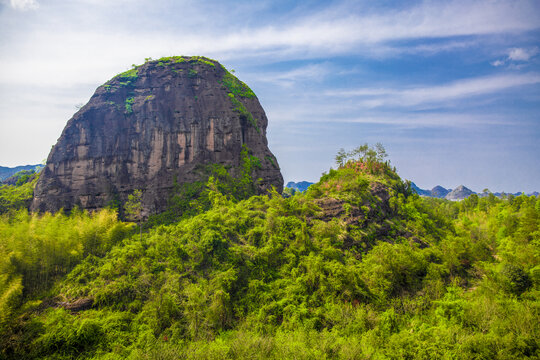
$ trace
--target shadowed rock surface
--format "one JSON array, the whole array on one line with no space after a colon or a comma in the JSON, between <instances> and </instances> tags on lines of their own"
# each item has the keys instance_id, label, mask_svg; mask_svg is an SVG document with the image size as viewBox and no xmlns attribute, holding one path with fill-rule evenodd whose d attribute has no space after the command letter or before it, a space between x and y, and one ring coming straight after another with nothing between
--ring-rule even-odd
<instances>
[{"instance_id":1,"label":"shadowed rock surface","mask_svg":"<svg viewBox=\"0 0 540 360\"><path fill-rule=\"evenodd\" d=\"M412 190L418 194L418 195L423 196L431 196L431 191L422 189L417 186L414 182L411 182L411 186Z\"/></svg>"},{"instance_id":2,"label":"shadowed rock surface","mask_svg":"<svg viewBox=\"0 0 540 360\"><path fill-rule=\"evenodd\" d=\"M449 189L446 189L443 187L439 185L436 185L431 191L431 196L433 197L440 198L444 198L453 190Z\"/></svg>"},{"instance_id":3,"label":"shadowed rock surface","mask_svg":"<svg viewBox=\"0 0 540 360\"><path fill-rule=\"evenodd\" d=\"M274 185L281 193L283 186L283 179L276 159L267 146L266 131L268 121L264 111L254 93L216 61L201 57L172 57L148 62L117 76L98 88L88 103L69 120L60 138L49 154L46 165L36 186L32 207L33 211L56 211L62 208L68 210L77 205L85 209L100 209L112 203L123 203L135 188L143 190L143 206L147 215L165 210L174 182L185 183L199 180L195 167L206 164L217 163L228 167L233 177L240 173L242 145L247 145L250 155L257 156L261 165L254 174L260 181L258 190L261 194Z\"/></svg>"}]
</instances>

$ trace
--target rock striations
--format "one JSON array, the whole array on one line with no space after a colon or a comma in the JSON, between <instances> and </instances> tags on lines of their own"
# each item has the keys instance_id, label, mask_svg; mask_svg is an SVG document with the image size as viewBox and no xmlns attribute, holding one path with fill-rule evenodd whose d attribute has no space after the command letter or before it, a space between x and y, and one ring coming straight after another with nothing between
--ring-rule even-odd
<instances>
[{"instance_id":1,"label":"rock striations","mask_svg":"<svg viewBox=\"0 0 540 360\"><path fill-rule=\"evenodd\" d=\"M267 117L254 93L216 61L202 57L171 57L147 62L115 77L98 88L88 103L70 119L57 143L49 154L46 165L36 186L32 209L36 211L56 211L63 208L68 210L77 205L85 209L99 209L115 202L124 202L135 189L143 189L143 206L147 214L165 210L174 182L185 183L199 180L195 168L203 164L217 163L228 167L233 175L239 175L242 146L246 145L251 155L257 157L261 164L254 175L261 179L258 190L262 193L274 185L280 192L283 187L283 179L276 159L268 148L266 139Z\"/></svg>"}]
</instances>

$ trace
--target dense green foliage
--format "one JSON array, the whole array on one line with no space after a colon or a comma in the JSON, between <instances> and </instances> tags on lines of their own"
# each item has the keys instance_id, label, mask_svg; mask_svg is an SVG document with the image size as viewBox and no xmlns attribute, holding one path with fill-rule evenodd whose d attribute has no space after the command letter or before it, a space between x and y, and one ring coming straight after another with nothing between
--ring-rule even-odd
<instances>
[{"instance_id":1,"label":"dense green foliage","mask_svg":"<svg viewBox=\"0 0 540 360\"><path fill-rule=\"evenodd\" d=\"M167 57L163 57L157 60L157 65L162 67L167 65L171 65L171 64L188 62L193 63L198 63L205 64L210 66L215 67L215 60L211 59L201 56L193 56L189 57L185 56L171 56ZM147 58L146 61L153 61L151 58Z\"/></svg>"},{"instance_id":2,"label":"dense green foliage","mask_svg":"<svg viewBox=\"0 0 540 360\"><path fill-rule=\"evenodd\" d=\"M39 177L40 176L34 172L22 171L13 176L17 179L15 185L0 185L0 215L10 210L17 209L22 209L28 207L33 197L33 189Z\"/></svg>"},{"instance_id":3,"label":"dense green foliage","mask_svg":"<svg viewBox=\"0 0 540 360\"><path fill-rule=\"evenodd\" d=\"M38 172L37 174L35 170L23 170L18 172L4 181L4 183L13 184L16 186L20 186L33 180L38 176Z\"/></svg>"},{"instance_id":4,"label":"dense green foliage","mask_svg":"<svg viewBox=\"0 0 540 360\"><path fill-rule=\"evenodd\" d=\"M255 97L255 93L243 82L241 81L224 67L223 68L225 73L222 78L221 82L227 90L229 98L234 107L234 110L247 120L252 126L254 126L257 132L260 133L260 128L258 127L257 120L255 119L250 111L249 112L243 103L241 99L251 99Z\"/></svg>"},{"instance_id":5,"label":"dense green foliage","mask_svg":"<svg viewBox=\"0 0 540 360\"><path fill-rule=\"evenodd\" d=\"M257 132L260 133L260 130L257 124L257 122L251 113L246 108L243 103L239 100L231 93L229 93L228 96L234 106L234 111L238 112L238 113L242 116L253 126L254 126Z\"/></svg>"},{"instance_id":6,"label":"dense green foliage","mask_svg":"<svg viewBox=\"0 0 540 360\"><path fill-rule=\"evenodd\" d=\"M226 358L315 359L333 358L354 359L437 359L511 359L540 357L540 200L534 196L469 198L460 202L417 197L382 158L359 153L304 192L285 198L275 192L262 196L232 196L217 176L210 176L203 190L208 205L167 225L153 226L140 236L127 236L130 226L115 219L113 212L61 214L37 216L21 211L2 216L0 228L2 321L0 338L3 357L59 359L79 358L130 359ZM76 303L90 299L92 308L77 308Z\"/></svg>"},{"instance_id":7,"label":"dense green foliage","mask_svg":"<svg viewBox=\"0 0 540 360\"><path fill-rule=\"evenodd\" d=\"M69 217L60 212L54 215L48 214L41 216L29 214L26 210L19 210L0 216L0 328L4 331L15 325L15 312L24 301L28 307L33 305L31 299L44 295L54 282L70 271L79 261L96 256L103 256L117 243L132 233L131 225L117 221L116 213L108 209L91 215L75 210Z\"/></svg>"},{"instance_id":8,"label":"dense green foliage","mask_svg":"<svg viewBox=\"0 0 540 360\"><path fill-rule=\"evenodd\" d=\"M126 71L116 76L115 79L119 80L119 84L122 86L128 86L135 83L135 82L138 78L138 66L134 65L132 69ZM109 84L105 85L108 91L110 90L111 86L112 85Z\"/></svg>"},{"instance_id":9,"label":"dense green foliage","mask_svg":"<svg viewBox=\"0 0 540 360\"><path fill-rule=\"evenodd\" d=\"M174 187L169 202L167 210L159 214L151 215L146 225L150 228L162 224L171 224L209 210L212 206L211 200L212 196L212 191L217 191L223 194L227 194L228 198L235 202L246 199L257 193L257 188L259 179L255 178L255 169L261 167L260 160L249 153L249 149L244 145L241 152L241 163L239 169L239 174L231 174L232 169L219 164L198 165L193 171L200 180L192 183L188 183L180 185L175 181Z\"/></svg>"},{"instance_id":10,"label":"dense green foliage","mask_svg":"<svg viewBox=\"0 0 540 360\"><path fill-rule=\"evenodd\" d=\"M227 92L230 100L234 107L234 110L260 133L261 131L257 122L253 115L246 107L244 103L245 99L250 99L255 98L255 94L245 83L241 81L224 67L222 65L223 74L221 81L222 86ZM215 60L200 56L193 56L189 57L183 56L172 56L168 57L163 57L157 60L147 58L145 62L153 62L159 67L167 68L176 73L183 71L183 69L179 69L173 65L181 63L202 64L215 68L217 63ZM133 64L131 69L117 75L113 79L118 81L118 84L114 83L109 83L102 85L107 92L113 92L122 87L133 87L139 76L139 68L143 65L137 65ZM134 95L133 91L130 91L124 102L125 114L133 114ZM189 68L187 72L188 78L192 79L197 78L199 74L196 68ZM117 105L113 102L109 101L109 105ZM144 101L151 99L149 95Z\"/></svg>"},{"instance_id":11,"label":"dense green foliage","mask_svg":"<svg viewBox=\"0 0 540 360\"><path fill-rule=\"evenodd\" d=\"M125 101L125 112L128 114L132 114L133 112L132 106L134 102L134 97L127 97Z\"/></svg>"},{"instance_id":12,"label":"dense green foliage","mask_svg":"<svg viewBox=\"0 0 540 360\"><path fill-rule=\"evenodd\" d=\"M254 92L243 82L239 80L239 79L224 68L225 74L222 79L222 84L227 88L229 92L235 96L249 98L254 98L255 96Z\"/></svg>"}]
</instances>

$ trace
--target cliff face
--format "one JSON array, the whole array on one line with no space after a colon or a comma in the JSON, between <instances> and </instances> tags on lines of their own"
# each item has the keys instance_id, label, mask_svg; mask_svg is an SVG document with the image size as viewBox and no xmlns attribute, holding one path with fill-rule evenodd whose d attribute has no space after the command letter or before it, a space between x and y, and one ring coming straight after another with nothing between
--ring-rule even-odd
<instances>
[{"instance_id":1,"label":"cliff face","mask_svg":"<svg viewBox=\"0 0 540 360\"><path fill-rule=\"evenodd\" d=\"M174 182L183 183L196 181L198 175L193 170L197 165L216 163L230 167L233 176L239 173L242 145L246 144L251 154L260 160L261 167L256 170L255 176L262 179L259 186L261 194L273 185L281 192L283 181L277 161L267 146L266 131L268 120L262 107L252 91L215 61L200 57L171 57L149 62L117 76L98 88L88 103L69 120L61 136L49 155L46 165L36 186L32 210L45 211L56 211L62 208L70 210L75 204L86 209L99 209L113 202L124 202L134 189L143 189L143 207L148 214L165 210Z\"/></svg>"}]
</instances>

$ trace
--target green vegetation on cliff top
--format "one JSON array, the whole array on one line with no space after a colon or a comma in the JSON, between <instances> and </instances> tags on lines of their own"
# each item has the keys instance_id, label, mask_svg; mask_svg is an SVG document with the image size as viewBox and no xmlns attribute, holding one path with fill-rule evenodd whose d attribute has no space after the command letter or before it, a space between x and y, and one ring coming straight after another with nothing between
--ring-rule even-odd
<instances>
[{"instance_id":1,"label":"green vegetation on cliff top","mask_svg":"<svg viewBox=\"0 0 540 360\"><path fill-rule=\"evenodd\" d=\"M250 99L255 98L255 94L245 83L240 80L229 71L225 67L221 65L224 73L221 79L221 83L227 91L230 99L235 111L246 119L256 130L259 134L261 132L256 120L251 113L246 108L241 99ZM174 66L170 69L178 74L179 70L174 68L175 64L187 63L192 64L204 64L215 68L218 61L201 56L171 56L165 57L155 60L147 58L145 63L153 63L160 67ZM133 85L139 76L139 70L142 65L137 65L133 64L131 69L117 75L112 79L119 81L120 87ZM132 98L126 98L126 102L125 106L127 115L132 113ZM187 77L192 78L197 77L198 73L196 69L189 69ZM102 86L108 91L114 90L119 87L109 83Z\"/></svg>"},{"instance_id":2,"label":"green vegetation on cliff top","mask_svg":"<svg viewBox=\"0 0 540 360\"><path fill-rule=\"evenodd\" d=\"M30 215L25 210L13 211L0 216L0 356L9 359L39 358L44 359L98 358L103 359L247 359L368 359L499 359L538 358L540 354L540 201L537 197L479 198L474 195L460 203L417 196L384 159L385 153L365 146L337 158L340 167L325 174L305 192L285 199L275 192L242 200L228 194L213 175L209 178L204 191L207 206L173 223L149 227L140 239L133 225L119 221L110 209L95 213Z\"/></svg>"}]
</instances>

